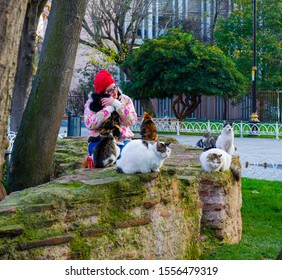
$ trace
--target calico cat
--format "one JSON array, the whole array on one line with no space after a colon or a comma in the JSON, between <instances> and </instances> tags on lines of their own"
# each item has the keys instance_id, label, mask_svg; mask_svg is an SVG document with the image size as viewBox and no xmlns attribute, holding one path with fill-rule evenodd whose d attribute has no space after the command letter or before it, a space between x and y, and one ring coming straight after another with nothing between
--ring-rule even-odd
<instances>
[{"instance_id":1,"label":"calico cat","mask_svg":"<svg viewBox=\"0 0 282 280\"><path fill-rule=\"evenodd\" d=\"M235 151L234 142L234 136L233 127L233 123L229 123L225 122L223 124L223 128L216 142L216 148L219 148L227 152L228 154L233 155Z\"/></svg>"},{"instance_id":2,"label":"calico cat","mask_svg":"<svg viewBox=\"0 0 282 280\"><path fill-rule=\"evenodd\" d=\"M153 140L157 140L158 136L157 132L158 134L157 128L152 118L152 116L150 113L144 112L143 120L142 121L141 126L141 130L140 134L142 139L145 140L151 141Z\"/></svg>"},{"instance_id":3,"label":"calico cat","mask_svg":"<svg viewBox=\"0 0 282 280\"><path fill-rule=\"evenodd\" d=\"M104 121L104 123L99 127L99 131L101 135L107 135L111 132L117 141L118 140L122 134L122 130L120 126L119 117L118 113L115 110L108 119ZM90 110L94 112L97 112L103 109L103 107L101 103L101 99L103 98L107 98L110 96L104 93L96 94L92 93L91 97L93 101L90 105ZM120 92L119 90L118 96L120 96Z\"/></svg>"},{"instance_id":4,"label":"calico cat","mask_svg":"<svg viewBox=\"0 0 282 280\"><path fill-rule=\"evenodd\" d=\"M217 148L213 148L203 152L200 156L200 160L201 164L203 170L210 173L224 171L230 169L232 172L236 180L239 181L241 174L240 168L232 162L232 156L223 150Z\"/></svg>"},{"instance_id":5,"label":"calico cat","mask_svg":"<svg viewBox=\"0 0 282 280\"><path fill-rule=\"evenodd\" d=\"M120 154L120 149L116 144L115 139L111 133L109 135L103 136L102 135L101 140L97 146L93 149L93 154L92 152L95 168L103 168L115 163Z\"/></svg>"},{"instance_id":6,"label":"calico cat","mask_svg":"<svg viewBox=\"0 0 282 280\"><path fill-rule=\"evenodd\" d=\"M172 150L168 147L170 143L158 142L151 144L144 140L133 140L127 144L123 149L121 154L121 158L117 160L117 171L123 173L129 174L140 173L159 172L162 165L165 159L169 157Z\"/></svg>"},{"instance_id":7,"label":"calico cat","mask_svg":"<svg viewBox=\"0 0 282 280\"><path fill-rule=\"evenodd\" d=\"M122 133L122 130L119 124L119 116L117 112L115 111L113 112L112 112L110 117L102 123L103 124L99 127L99 131L101 135L107 135L111 133L117 141L120 137Z\"/></svg>"}]
</instances>

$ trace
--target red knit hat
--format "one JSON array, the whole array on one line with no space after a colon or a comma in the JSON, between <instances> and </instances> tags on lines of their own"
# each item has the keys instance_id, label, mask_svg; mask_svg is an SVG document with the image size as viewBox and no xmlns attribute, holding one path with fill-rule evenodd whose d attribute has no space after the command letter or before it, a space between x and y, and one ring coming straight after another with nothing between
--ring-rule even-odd
<instances>
[{"instance_id":1,"label":"red knit hat","mask_svg":"<svg viewBox=\"0 0 282 280\"><path fill-rule=\"evenodd\" d=\"M96 76L95 75L94 82L94 87L97 93L99 94L104 90L110 85L114 83L115 83L115 81L111 74L108 71L104 70L100 70Z\"/></svg>"}]
</instances>

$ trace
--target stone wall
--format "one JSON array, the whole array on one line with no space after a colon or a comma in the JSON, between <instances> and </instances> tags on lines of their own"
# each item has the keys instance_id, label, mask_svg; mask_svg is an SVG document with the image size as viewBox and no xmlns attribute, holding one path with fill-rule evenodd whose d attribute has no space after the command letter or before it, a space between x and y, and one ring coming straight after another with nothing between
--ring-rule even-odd
<instances>
[{"instance_id":1,"label":"stone wall","mask_svg":"<svg viewBox=\"0 0 282 280\"><path fill-rule=\"evenodd\" d=\"M163 171L158 173L131 176L119 174L111 168L103 171L90 171L81 169L76 174L62 177L48 184L13 193L0 203L0 259L187 259L196 259L200 256L197 240L200 230L201 211L198 207L199 200L195 181L183 178L179 180L174 172Z\"/></svg>"},{"instance_id":2,"label":"stone wall","mask_svg":"<svg viewBox=\"0 0 282 280\"><path fill-rule=\"evenodd\" d=\"M54 177L59 177L47 184L13 193L0 202L0 259L199 259L201 247L200 238L201 234L206 228L211 229L215 236L229 243L239 242L241 237L241 183L235 181L230 170L212 175L201 171L198 158L201 150L177 144L171 144L172 154L159 173L129 175L117 173L114 168L88 170L78 168L86 151L86 145L79 139L65 139L59 141L54 159Z\"/></svg>"},{"instance_id":3,"label":"stone wall","mask_svg":"<svg viewBox=\"0 0 282 280\"><path fill-rule=\"evenodd\" d=\"M231 244L240 242L242 234L242 229L241 208L242 204L241 181L236 181L233 177L231 172L211 174L203 172L198 179L199 187L199 194L200 198L203 203L202 216L202 231L211 230L217 238L227 243Z\"/></svg>"}]
</instances>

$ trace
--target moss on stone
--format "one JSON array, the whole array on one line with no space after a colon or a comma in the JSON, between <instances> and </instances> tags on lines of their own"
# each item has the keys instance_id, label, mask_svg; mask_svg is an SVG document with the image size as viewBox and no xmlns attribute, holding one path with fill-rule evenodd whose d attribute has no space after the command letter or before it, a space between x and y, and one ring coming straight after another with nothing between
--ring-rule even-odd
<instances>
[{"instance_id":1,"label":"moss on stone","mask_svg":"<svg viewBox=\"0 0 282 280\"><path fill-rule=\"evenodd\" d=\"M12 239L6 239L0 240L0 258L17 259L60 259L64 258L77 259L198 259L200 255L198 240L200 232L201 209L199 207L198 179L223 183L230 178L231 174L227 171L212 175L201 171L199 167L199 150L176 144L172 144L172 156L167 160L159 173L138 174L130 175L117 173L114 166L109 168L88 170L80 168L80 164L83 157L87 152L87 139L75 138L59 140L54 157L54 173L58 178L46 184L11 194L0 203L0 227L22 227L24 231L21 235ZM18 251L16 244L41 240L51 237L62 236L71 234L73 240L69 243L62 246L36 248L30 250Z\"/></svg>"},{"instance_id":2,"label":"moss on stone","mask_svg":"<svg viewBox=\"0 0 282 280\"><path fill-rule=\"evenodd\" d=\"M86 260L90 259L90 255L91 249L89 245L87 243L85 239L80 237L76 236L72 242L70 244L70 252L71 258L77 259Z\"/></svg>"}]
</instances>

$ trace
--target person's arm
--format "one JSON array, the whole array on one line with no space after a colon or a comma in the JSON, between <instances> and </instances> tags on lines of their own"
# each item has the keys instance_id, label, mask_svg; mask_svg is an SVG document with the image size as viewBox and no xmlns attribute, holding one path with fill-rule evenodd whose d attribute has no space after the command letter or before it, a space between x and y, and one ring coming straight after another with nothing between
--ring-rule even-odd
<instances>
[{"instance_id":1,"label":"person's arm","mask_svg":"<svg viewBox=\"0 0 282 280\"><path fill-rule=\"evenodd\" d=\"M96 112L91 111L89 107L90 103L91 102L87 102L85 105L84 110L84 120L86 128L90 130L94 130L99 128L104 121L110 117L112 112L114 111L114 107L112 106L107 106L101 110L96 113Z\"/></svg>"},{"instance_id":2,"label":"person's arm","mask_svg":"<svg viewBox=\"0 0 282 280\"><path fill-rule=\"evenodd\" d=\"M123 95L122 100L123 101L120 101L116 99L112 104L112 105L116 111L119 115L121 120L125 126L132 126L137 120L137 116L132 100L127 96Z\"/></svg>"}]
</instances>

